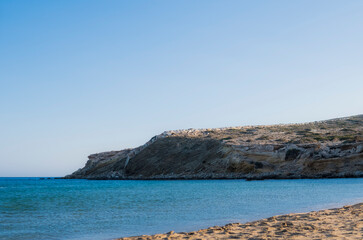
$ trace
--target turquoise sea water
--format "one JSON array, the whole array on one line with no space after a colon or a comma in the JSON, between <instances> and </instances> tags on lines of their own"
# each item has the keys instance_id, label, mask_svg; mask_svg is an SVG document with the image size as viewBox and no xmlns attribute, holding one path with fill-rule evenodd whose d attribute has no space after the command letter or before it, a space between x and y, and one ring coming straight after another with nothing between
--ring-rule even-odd
<instances>
[{"instance_id":1,"label":"turquoise sea water","mask_svg":"<svg viewBox=\"0 0 363 240\"><path fill-rule=\"evenodd\" d=\"M191 231L211 226L225 224L231 222L243 222L291 212L302 212L345 205L363 201L363 179L284 180L247 181L241 180L206 180L162 181L98 181L76 180L41 180L37 178L0 178L0 239L109 239L126 236L166 232L171 230L178 231Z\"/></svg>"}]
</instances>

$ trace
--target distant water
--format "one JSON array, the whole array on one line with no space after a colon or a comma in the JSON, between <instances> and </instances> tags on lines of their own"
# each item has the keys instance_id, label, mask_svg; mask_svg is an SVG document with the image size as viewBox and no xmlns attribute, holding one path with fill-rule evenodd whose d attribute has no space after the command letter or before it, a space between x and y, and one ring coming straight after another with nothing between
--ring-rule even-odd
<instances>
[{"instance_id":1,"label":"distant water","mask_svg":"<svg viewBox=\"0 0 363 240\"><path fill-rule=\"evenodd\" d=\"M171 230L178 231L190 231L231 222L243 222L291 212L303 212L345 205L363 201L363 179L286 180L245 181L241 180L202 180L168 181L98 181L76 180L41 180L37 178L0 178L0 239L109 239L126 236L166 232Z\"/></svg>"}]
</instances>

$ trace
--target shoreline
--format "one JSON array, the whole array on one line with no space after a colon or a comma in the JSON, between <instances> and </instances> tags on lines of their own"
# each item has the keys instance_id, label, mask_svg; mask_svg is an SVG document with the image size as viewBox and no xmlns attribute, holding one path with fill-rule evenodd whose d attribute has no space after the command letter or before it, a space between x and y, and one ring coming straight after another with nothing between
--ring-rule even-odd
<instances>
[{"instance_id":1,"label":"shoreline","mask_svg":"<svg viewBox=\"0 0 363 240\"><path fill-rule=\"evenodd\" d=\"M85 180L122 180L148 180L146 181L153 180L240 180L251 181L274 180L288 180L311 179L344 179L349 178L353 179L358 178L363 178L363 175L355 175L351 175L337 176L318 176L314 177L304 176L279 176L275 175L271 176L249 177L213 177L209 178L193 177L138 177L116 178L108 178L104 177L94 178L73 178L59 177L55 177L52 179L71 180L73 179L78 180L82 179ZM41 179L44 180L46 179Z\"/></svg>"},{"instance_id":2,"label":"shoreline","mask_svg":"<svg viewBox=\"0 0 363 240\"><path fill-rule=\"evenodd\" d=\"M275 216L242 224L240 223L230 223L223 226L216 226L191 232L184 232L176 233L172 231L163 234L147 235L120 238L117 240L137 240L172 239L253 239L257 240L268 239L363 239L363 202L357 204L344 206L340 208L334 208L304 213L295 213Z\"/></svg>"}]
</instances>

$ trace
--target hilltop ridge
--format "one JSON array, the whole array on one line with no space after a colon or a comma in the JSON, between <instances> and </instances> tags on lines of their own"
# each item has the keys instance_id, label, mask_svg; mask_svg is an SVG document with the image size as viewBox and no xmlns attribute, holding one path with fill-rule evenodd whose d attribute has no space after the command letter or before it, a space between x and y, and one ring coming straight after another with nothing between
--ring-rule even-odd
<instances>
[{"instance_id":1,"label":"hilltop ridge","mask_svg":"<svg viewBox=\"0 0 363 240\"><path fill-rule=\"evenodd\" d=\"M106 179L205 179L228 178L262 179L269 178L312 178L335 177L363 177L363 115L306 123L232 127L201 129L192 129L167 131L155 136L148 142L137 148L99 153L90 155L85 167L65 177L67 178Z\"/></svg>"}]
</instances>

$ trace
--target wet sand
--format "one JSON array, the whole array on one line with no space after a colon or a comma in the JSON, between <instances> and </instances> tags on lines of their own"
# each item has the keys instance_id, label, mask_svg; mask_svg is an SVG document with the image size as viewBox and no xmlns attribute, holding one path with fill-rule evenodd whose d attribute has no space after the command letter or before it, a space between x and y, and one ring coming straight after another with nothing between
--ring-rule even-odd
<instances>
[{"instance_id":1,"label":"wet sand","mask_svg":"<svg viewBox=\"0 0 363 240\"><path fill-rule=\"evenodd\" d=\"M355 205L332 209L304 213L281 215L243 224L239 223L232 223L221 227L217 226L193 232L176 233L172 231L165 234L158 234L150 236L145 235L141 236L122 238L124 240L166 239L238 239L261 240L286 239L357 239L363 239L363 202Z\"/></svg>"}]
</instances>

